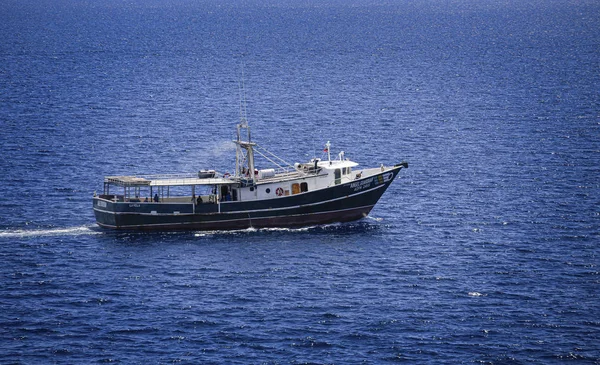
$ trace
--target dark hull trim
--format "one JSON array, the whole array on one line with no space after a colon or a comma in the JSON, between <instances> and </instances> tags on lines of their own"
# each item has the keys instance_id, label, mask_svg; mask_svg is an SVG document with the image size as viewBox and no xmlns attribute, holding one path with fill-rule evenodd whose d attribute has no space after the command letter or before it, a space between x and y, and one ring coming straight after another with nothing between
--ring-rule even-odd
<instances>
[{"instance_id":1,"label":"dark hull trim","mask_svg":"<svg viewBox=\"0 0 600 365\"><path fill-rule=\"evenodd\" d=\"M215 221L191 222L167 223L146 224L135 226L114 226L105 224L98 222L98 225L105 228L117 229L146 230L225 230L255 228L284 227L298 227L339 222L345 222L352 221L366 217L374 206L370 206L334 211L271 217L259 218L244 218Z\"/></svg>"}]
</instances>

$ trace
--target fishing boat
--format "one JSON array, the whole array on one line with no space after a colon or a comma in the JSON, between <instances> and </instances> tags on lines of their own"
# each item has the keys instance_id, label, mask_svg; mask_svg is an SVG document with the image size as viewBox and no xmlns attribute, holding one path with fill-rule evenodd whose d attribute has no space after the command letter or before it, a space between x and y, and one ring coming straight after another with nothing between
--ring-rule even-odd
<instances>
[{"instance_id":1,"label":"fishing boat","mask_svg":"<svg viewBox=\"0 0 600 365\"><path fill-rule=\"evenodd\" d=\"M405 162L393 165L368 168L359 168L357 163L347 159L343 151L332 160L330 141L326 143L322 158L314 158L307 162L290 165L251 140L250 126L243 118L237 126L235 171L231 174L218 172L214 170L203 170L189 174L118 176L105 176L102 195L94 193L93 208L98 225L105 228L128 230L230 230L271 227L296 227L353 221L366 217L401 170L409 165ZM257 169L255 165L255 153L274 164L273 168Z\"/></svg>"}]
</instances>

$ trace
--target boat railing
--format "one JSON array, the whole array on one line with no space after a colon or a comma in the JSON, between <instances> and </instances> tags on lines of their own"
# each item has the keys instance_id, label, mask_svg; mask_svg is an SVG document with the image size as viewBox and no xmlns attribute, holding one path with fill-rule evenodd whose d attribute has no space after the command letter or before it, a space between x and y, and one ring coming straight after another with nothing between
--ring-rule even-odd
<instances>
[{"instance_id":1,"label":"boat railing","mask_svg":"<svg viewBox=\"0 0 600 365\"><path fill-rule=\"evenodd\" d=\"M136 177L148 180L158 181L163 180L184 181L190 179L204 179L208 180L216 178L223 179L233 179L233 176L228 173L224 173L214 172L214 175L210 177L203 177L199 178L198 173L190 173L168 174L142 175L136 175Z\"/></svg>"},{"instance_id":2,"label":"boat railing","mask_svg":"<svg viewBox=\"0 0 600 365\"><path fill-rule=\"evenodd\" d=\"M217 195L213 194L193 196L181 196L171 197L161 196L157 202L152 197L125 197L124 195L106 194L97 195L98 198L116 203L148 203L152 204L163 203L170 203L183 204L188 203L193 204L212 203L216 203L218 199Z\"/></svg>"},{"instance_id":3,"label":"boat railing","mask_svg":"<svg viewBox=\"0 0 600 365\"><path fill-rule=\"evenodd\" d=\"M198 174L190 173L183 173L179 174L144 175L124 176L109 176L105 177L105 184L109 184L127 187L140 187L156 185L165 186L193 185L196 184L200 185L215 184L221 183L223 179L233 181L233 178L228 174L220 174L216 173L211 177L199 177Z\"/></svg>"},{"instance_id":4,"label":"boat railing","mask_svg":"<svg viewBox=\"0 0 600 365\"><path fill-rule=\"evenodd\" d=\"M276 169L275 170L275 174L285 174L293 172L296 172L295 168L292 166L287 166L283 167L279 167Z\"/></svg>"},{"instance_id":5,"label":"boat railing","mask_svg":"<svg viewBox=\"0 0 600 365\"><path fill-rule=\"evenodd\" d=\"M338 179L335 179L329 183L328 187L330 187L335 185L344 184L353 181L352 177L348 176L343 176Z\"/></svg>"},{"instance_id":6,"label":"boat railing","mask_svg":"<svg viewBox=\"0 0 600 365\"><path fill-rule=\"evenodd\" d=\"M287 172L276 172L274 176L270 177L261 178L259 181L264 182L275 181L284 180L290 178L295 178L301 175L302 175L302 173L298 171L295 170L291 171L288 170Z\"/></svg>"},{"instance_id":7,"label":"boat railing","mask_svg":"<svg viewBox=\"0 0 600 365\"><path fill-rule=\"evenodd\" d=\"M164 180L183 180L193 178L197 178L197 174L187 173L180 174L171 174L149 175L116 176L109 176L105 177L105 183L118 185L125 186L139 186L150 185L151 181Z\"/></svg>"},{"instance_id":8,"label":"boat railing","mask_svg":"<svg viewBox=\"0 0 600 365\"><path fill-rule=\"evenodd\" d=\"M216 194L211 194L207 195L189 196L167 197L163 197L159 198L159 203L172 203L185 204L187 203L192 204L199 204L197 203L203 204L216 203L218 198Z\"/></svg>"},{"instance_id":9,"label":"boat railing","mask_svg":"<svg viewBox=\"0 0 600 365\"><path fill-rule=\"evenodd\" d=\"M172 180L183 179L198 178L198 177L197 173L181 173L177 174L166 174L144 175L137 175L137 177L142 178L148 180Z\"/></svg>"},{"instance_id":10,"label":"boat railing","mask_svg":"<svg viewBox=\"0 0 600 365\"><path fill-rule=\"evenodd\" d=\"M101 194L97 196L97 198L105 200L113 201L117 202L118 201L122 202L125 201L124 195L112 194Z\"/></svg>"}]
</instances>

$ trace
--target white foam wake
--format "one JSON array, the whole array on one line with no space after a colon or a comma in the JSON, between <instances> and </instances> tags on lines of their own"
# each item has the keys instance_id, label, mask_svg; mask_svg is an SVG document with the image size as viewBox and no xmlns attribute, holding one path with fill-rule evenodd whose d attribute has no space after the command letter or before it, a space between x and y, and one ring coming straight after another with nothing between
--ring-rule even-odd
<instances>
[{"instance_id":1,"label":"white foam wake","mask_svg":"<svg viewBox=\"0 0 600 365\"><path fill-rule=\"evenodd\" d=\"M243 233L266 232L276 232L280 231L289 232L304 232L310 230L316 226L306 226L308 227L288 228L283 227L279 228L275 227L267 228L256 228L250 227L250 228L235 230L221 230L203 231L199 231L195 233L195 237L202 237L214 235L239 234Z\"/></svg>"},{"instance_id":2,"label":"white foam wake","mask_svg":"<svg viewBox=\"0 0 600 365\"><path fill-rule=\"evenodd\" d=\"M94 230L95 225L84 225L86 226L71 227L59 228L37 229L22 229L8 230L0 231L0 238L17 238L28 237L51 236L64 236L87 235L91 235L103 233L98 230Z\"/></svg>"},{"instance_id":3,"label":"white foam wake","mask_svg":"<svg viewBox=\"0 0 600 365\"><path fill-rule=\"evenodd\" d=\"M379 222L383 221L383 218L377 217L373 217L369 215L368 215L364 218L367 219Z\"/></svg>"}]
</instances>

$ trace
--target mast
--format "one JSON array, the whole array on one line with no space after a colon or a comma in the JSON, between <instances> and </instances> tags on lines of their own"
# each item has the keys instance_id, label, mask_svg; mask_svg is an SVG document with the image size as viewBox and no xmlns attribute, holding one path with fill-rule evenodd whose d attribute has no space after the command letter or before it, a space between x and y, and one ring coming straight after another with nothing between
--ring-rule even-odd
<instances>
[{"instance_id":1,"label":"mast","mask_svg":"<svg viewBox=\"0 0 600 365\"><path fill-rule=\"evenodd\" d=\"M247 165L247 171L253 183L256 183L255 178L254 152L253 148L256 144L251 141L251 136L250 127L244 118L237 126L237 138L234 142L236 145L236 167L235 176L244 178L245 173L244 169ZM246 135L247 141L242 140L242 134L243 130L246 130ZM246 153L244 155L244 149Z\"/></svg>"},{"instance_id":2,"label":"mast","mask_svg":"<svg viewBox=\"0 0 600 365\"><path fill-rule=\"evenodd\" d=\"M246 104L245 90L243 82L243 73L242 75L242 80L240 84L240 122L237 126L237 138L234 142L236 145L236 160L235 177L242 178L246 175L244 170L247 166L247 172L254 185L256 183L254 159L254 152L253 148L256 144L251 141L251 131L247 121ZM245 129L246 141L242 140L242 134ZM244 154L244 150L247 152Z\"/></svg>"}]
</instances>

